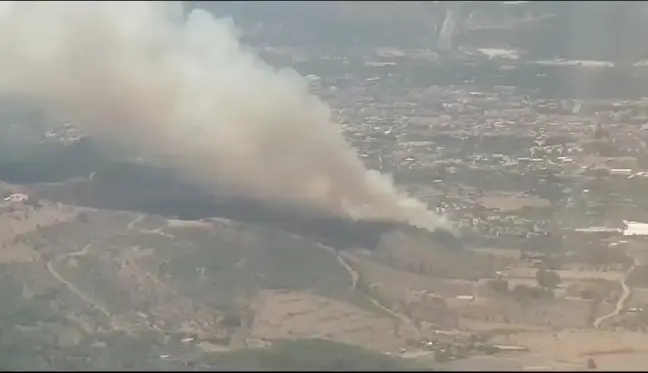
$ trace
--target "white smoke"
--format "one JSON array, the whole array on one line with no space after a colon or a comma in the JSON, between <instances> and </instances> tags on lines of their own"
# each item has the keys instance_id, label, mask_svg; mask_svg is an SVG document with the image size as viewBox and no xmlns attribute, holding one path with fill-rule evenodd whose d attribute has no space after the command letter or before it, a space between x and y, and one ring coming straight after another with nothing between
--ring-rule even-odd
<instances>
[{"instance_id":1,"label":"white smoke","mask_svg":"<svg viewBox=\"0 0 648 373\"><path fill-rule=\"evenodd\" d=\"M429 212L424 204L397 192L392 181L374 171L368 171L341 135L339 127L330 121L330 111L326 104L308 93L306 82L293 70L271 68L238 43L237 32L229 20L215 19L207 12L195 9L185 18L180 2L85 2L1 2L0 11L0 94L21 98L69 119L100 140L135 147L158 162L174 168L186 178L205 187L228 193L366 218L387 218L404 220L424 228L449 227L445 220Z\"/></svg>"},{"instance_id":2,"label":"white smoke","mask_svg":"<svg viewBox=\"0 0 648 373\"><path fill-rule=\"evenodd\" d=\"M456 33L457 27L457 6L456 2L448 1L444 3L445 7L445 16L440 29L437 42L437 46L440 50L449 51L453 50L453 39Z\"/></svg>"}]
</instances>

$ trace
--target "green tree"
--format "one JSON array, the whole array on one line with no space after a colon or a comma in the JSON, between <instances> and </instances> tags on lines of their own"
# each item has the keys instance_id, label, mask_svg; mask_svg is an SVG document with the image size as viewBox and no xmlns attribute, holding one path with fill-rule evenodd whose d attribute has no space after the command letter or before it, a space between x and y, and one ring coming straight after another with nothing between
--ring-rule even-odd
<instances>
[{"instance_id":1,"label":"green tree","mask_svg":"<svg viewBox=\"0 0 648 373\"><path fill-rule=\"evenodd\" d=\"M507 293L509 288L509 284L507 280L501 279L496 279L492 280L489 280L486 285L496 292L501 294L505 294Z\"/></svg>"},{"instance_id":2,"label":"green tree","mask_svg":"<svg viewBox=\"0 0 648 373\"><path fill-rule=\"evenodd\" d=\"M540 287L546 290L553 290L561 283L561 279L558 273L554 271L550 271L542 268L537 271L536 275L536 279Z\"/></svg>"}]
</instances>

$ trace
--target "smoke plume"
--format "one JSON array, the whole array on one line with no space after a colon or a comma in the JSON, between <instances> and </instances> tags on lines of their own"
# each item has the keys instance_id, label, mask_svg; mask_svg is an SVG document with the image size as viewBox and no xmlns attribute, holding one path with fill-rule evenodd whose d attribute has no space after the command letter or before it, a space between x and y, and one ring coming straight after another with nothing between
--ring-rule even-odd
<instances>
[{"instance_id":1,"label":"smoke plume","mask_svg":"<svg viewBox=\"0 0 648 373\"><path fill-rule=\"evenodd\" d=\"M446 221L428 211L425 205L398 192L390 179L366 168L344 139L338 126L330 121L330 111L326 104L308 93L306 82L293 70L272 68L239 43L237 33L229 19L214 19L209 12L195 10L185 16L180 2L31 2L2 2L0 12L0 94L23 99L53 113L62 115L93 136L105 142L131 146L155 161L175 169L185 178L206 188L233 196L245 196L267 201L346 214L356 218L383 218L403 220L424 228L448 227Z\"/></svg>"}]
</instances>

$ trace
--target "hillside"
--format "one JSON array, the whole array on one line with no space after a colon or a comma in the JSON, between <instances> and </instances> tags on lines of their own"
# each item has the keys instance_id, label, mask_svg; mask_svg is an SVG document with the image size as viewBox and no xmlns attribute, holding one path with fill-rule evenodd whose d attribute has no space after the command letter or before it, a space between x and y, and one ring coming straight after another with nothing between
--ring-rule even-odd
<instances>
[{"instance_id":1,"label":"hillside","mask_svg":"<svg viewBox=\"0 0 648 373\"><path fill-rule=\"evenodd\" d=\"M424 334L408 317L399 313L391 302L383 303L358 285L361 273L352 268L341 251L354 249L377 250L370 260L384 263L384 256L405 254L411 261L421 254L434 259L438 268L457 268L453 273L460 278L482 267L464 259L478 257L448 232L430 232L390 222L359 222L250 201L219 200L177 180L172 173L140 164L110 161L88 139L61 147L46 147L18 164L9 160L0 166L0 178L20 183L2 184L1 193L27 192L31 199L25 203L4 203L0 208L0 274L4 279L0 292L12 306L4 308L3 343L20 348L4 364L7 369L39 369L47 365L63 369L186 369L191 367L209 369L253 369L255 363L282 369L304 366L345 366L349 369L389 369L402 363L377 353L396 353ZM357 346L358 350L343 348L349 355L333 359L323 357L320 347L294 355L289 340L329 340L327 349L337 349L335 343ZM95 170L92 178L84 178L78 167L81 157L88 168ZM374 352L364 357L363 348ZM52 167L41 174L44 164ZM444 271L429 276L446 276ZM399 262L387 264L399 268Z\"/></svg>"},{"instance_id":2,"label":"hillside","mask_svg":"<svg viewBox=\"0 0 648 373\"><path fill-rule=\"evenodd\" d=\"M387 357L362 357L361 346L379 352L393 350L404 344L406 336L385 339L378 337L394 326L391 317L353 289L353 276L340 262L334 251L282 231L265 226L219 219L207 221L183 221L136 213L103 211L41 202L34 206L8 206L0 216L4 230L0 234L0 293L8 306L2 308L2 341L13 358L1 360L6 369L39 369L47 365L61 369L183 369L188 366L225 369L241 369L274 361L276 369L298 369L303 365L320 366L317 359L344 365L354 360L359 366L386 369L400 364ZM295 338L318 338L355 345L360 349L337 359L323 358L316 347L311 358L299 353L292 362L285 357L293 347L280 343L275 351L273 340L290 340ZM300 316L311 328L304 328L292 321L297 304L302 308ZM235 352L259 344L272 350ZM180 356L170 361L163 356Z\"/></svg>"}]
</instances>

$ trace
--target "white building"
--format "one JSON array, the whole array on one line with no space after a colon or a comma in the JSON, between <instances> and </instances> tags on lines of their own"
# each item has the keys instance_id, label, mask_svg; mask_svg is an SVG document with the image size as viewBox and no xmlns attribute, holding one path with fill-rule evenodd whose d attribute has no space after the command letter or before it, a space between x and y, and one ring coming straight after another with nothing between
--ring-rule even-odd
<instances>
[{"instance_id":1,"label":"white building","mask_svg":"<svg viewBox=\"0 0 648 373\"><path fill-rule=\"evenodd\" d=\"M28 200L28 196L27 195L18 193L19 194L13 194L5 198L4 201L9 202L23 202Z\"/></svg>"},{"instance_id":2,"label":"white building","mask_svg":"<svg viewBox=\"0 0 648 373\"><path fill-rule=\"evenodd\" d=\"M584 233L620 233L623 231L622 230L618 228L598 227L590 227L586 228L578 228L574 229L575 232Z\"/></svg>"},{"instance_id":3,"label":"white building","mask_svg":"<svg viewBox=\"0 0 648 373\"><path fill-rule=\"evenodd\" d=\"M625 228L623 234L626 236L637 236L642 235L640 236L648 235L648 224L634 221L623 221Z\"/></svg>"},{"instance_id":4,"label":"white building","mask_svg":"<svg viewBox=\"0 0 648 373\"><path fill-rule=\"evenodd\" d=\"M610 174L613 175L619 175L628 176L632 175L632 170L630 169L610 169Z\"/></svg>"}]
</instances>

